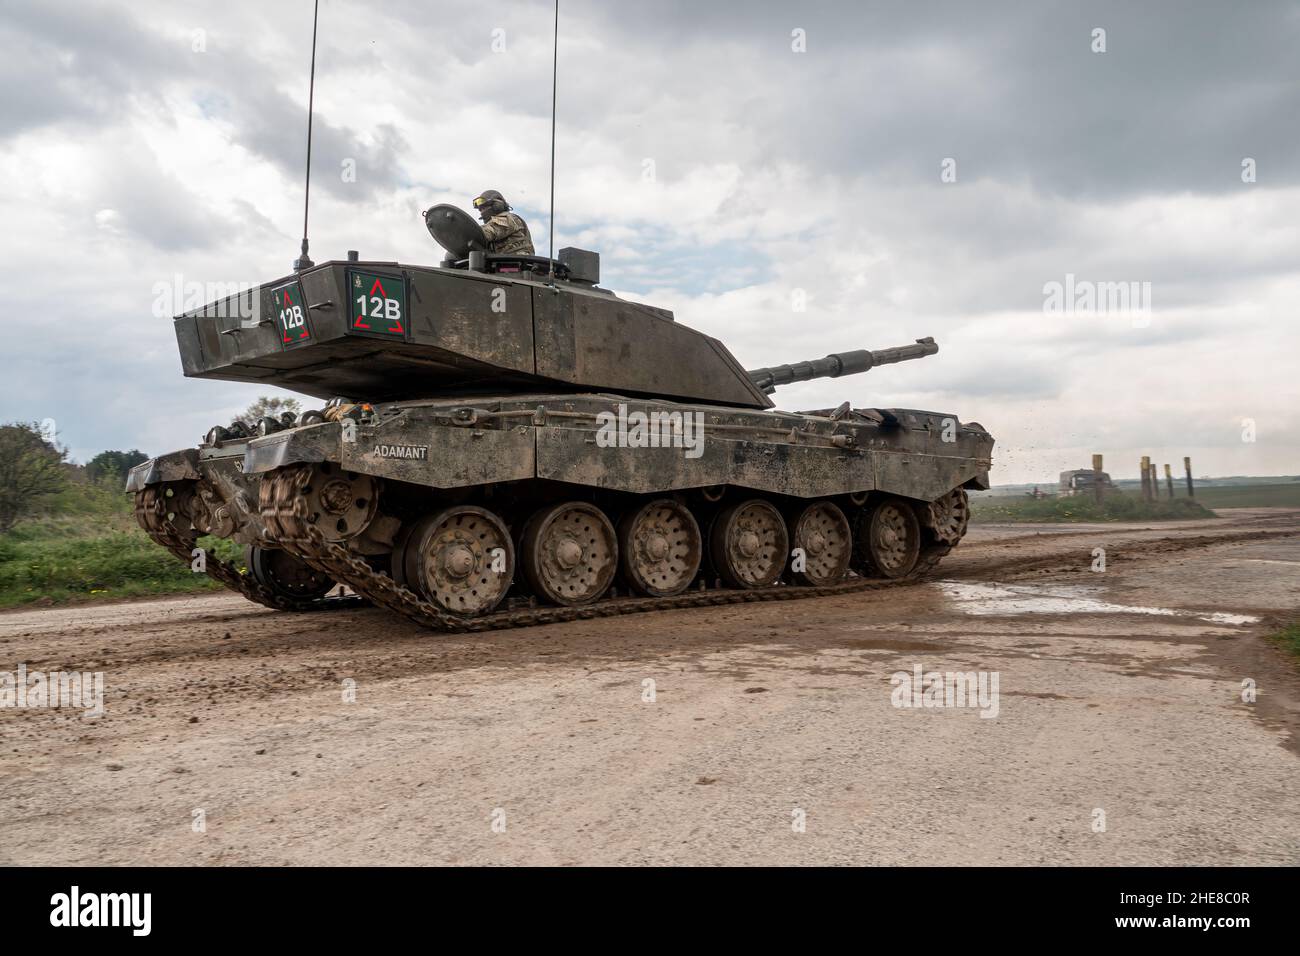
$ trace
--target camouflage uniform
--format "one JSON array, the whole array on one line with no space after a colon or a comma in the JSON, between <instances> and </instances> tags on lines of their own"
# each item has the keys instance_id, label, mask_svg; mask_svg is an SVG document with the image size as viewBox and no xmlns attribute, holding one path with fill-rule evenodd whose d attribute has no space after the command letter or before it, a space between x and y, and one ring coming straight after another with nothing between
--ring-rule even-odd
<instances>
[{"instance_id":1,"label":"camouflage uniform","mask_svg":"<svg viewBox=\"0 0 1300 956\"><path fill-rule=\"evenodd\" d=\"M534 247L528 227L522 218L513 212L507 211L491 217L482 227L488 242L488 251L498 254L535 255Z\"/></svg>"}]
</instances>

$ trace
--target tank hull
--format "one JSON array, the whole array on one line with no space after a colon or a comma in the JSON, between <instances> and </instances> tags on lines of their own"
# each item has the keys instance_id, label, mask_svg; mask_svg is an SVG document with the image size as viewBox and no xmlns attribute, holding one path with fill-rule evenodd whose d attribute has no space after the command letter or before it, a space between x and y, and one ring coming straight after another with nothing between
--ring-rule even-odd
<instances>
[{"instance_id":1,"label":"tank hull","mask_svg":"<svg viewBox=\"0 0 1300 956\"><path fill-rule=\"evenodd\" d=\"M127 483L143 509L145 530L191 543L211 533L263 551L283 551L361 595L427 625L447 630L484 626L483 622L536 623L537 605L562 604L563 593L547 590L544 567L528 578L515 565L550 544L536 528L540 515L566 508L608 526L608 562L620 572L590 607L606 607L630 578L646 594L631 553L666 540L688 540L670 597L641 596L642 609L682 603L684 594L744 593L746 600L795 595L796 585L838 587L925 574L965 531L940 526L939 503L964 508L965 488L987 488L994 439L980 426L943 413L898 409L797 413L649 400L612 393L469 396L374 405L361 419L305 425L258 438L218 442L151 459L131 471ZM510 552L499 597L480 614L457 613L430 580L419 578L433 562L478 561L433 540L412 545L437 515L494 522L500 553ZM743 563L746 538L719 526L748 516L780 552L769 579L727 586ZM320 520L320 488L346 482L338 525L348 533L332 533L333 511ZM824 532L840 562L820 578L800 566L818 547ZM900 566L886 567L878 549L892 545L881 515L892 518L906 541ZM563 582L563 545L554 545L549 574ZM668 528L661 537L640 517L652 506ZM181 505L158 505L164 491ZM181 547L169 538L160 542L180 554ZM641 567L660 566L643 554ZM823 531L807 531L816 518Z\"/></svg>"}]
</instances>

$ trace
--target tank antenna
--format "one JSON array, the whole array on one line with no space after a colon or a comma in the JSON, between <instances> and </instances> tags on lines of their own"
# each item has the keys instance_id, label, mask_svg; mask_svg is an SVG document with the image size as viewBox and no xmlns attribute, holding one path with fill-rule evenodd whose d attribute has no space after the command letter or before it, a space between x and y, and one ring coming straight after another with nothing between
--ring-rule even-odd
<instances>
[{"instance_id":1,"label":"tank antenna","mask_svg":"<svg viewBox=\"0 0 1300 956\"><path fill-rule=\"evenodd\" d=\"M548 263L549 285L555 289L554 250L555 173L556 113L558 62L558 14L559 0L554 0L553 70L550 186L549 244Z\"/></svg>"},{"instance_id":2,"label":"tank antenna","mask_svg":"<svg viewBox=\"0 0 1300 956\"><path fill-rule=\"evenodd\" d=\"M314 1L312 48L309 87L309 101L306 170L304 197L304 215L303 236L301 244L301 254L294 264L294 271L302 271L314 265L308 254L308 218L312 137L312 125L314 98L314 80L319 0Z\"/></svg>"}]
</instances>

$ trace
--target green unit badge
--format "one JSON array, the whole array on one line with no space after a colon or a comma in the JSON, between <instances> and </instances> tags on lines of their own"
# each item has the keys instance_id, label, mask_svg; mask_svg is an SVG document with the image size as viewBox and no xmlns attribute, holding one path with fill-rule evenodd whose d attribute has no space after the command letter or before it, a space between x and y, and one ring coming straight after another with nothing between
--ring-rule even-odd
<instances>
[{"instance_id":1,"label":"green unit badge","mask_svg":"<svg viewBox=\"0 0 1300 956\"><path fill-rule=\"evenodd\" d=\"M312 337L304 298L300 284L295 280L275 288L272 293L272 309L282 346L286 349L309 343Z\"/></svg>"},{"instance_id":2,"label":"green unit badge","mask_svg":"<svg viewBox=\"0 0 1300 956\"><path fill-rule=\"evenodd\" d=\"M348 287L350 291L349 330L358 333L405 339L406 335L406 285L404 277L356 271L348 271Z\"/></svg>"}]
</instances>

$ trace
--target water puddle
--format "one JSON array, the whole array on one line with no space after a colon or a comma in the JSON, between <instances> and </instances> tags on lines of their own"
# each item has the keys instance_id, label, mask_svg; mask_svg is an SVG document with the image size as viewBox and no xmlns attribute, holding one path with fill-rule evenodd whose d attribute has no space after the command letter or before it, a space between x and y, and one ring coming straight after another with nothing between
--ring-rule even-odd
<instances>
[{"instance_id":1,"label":"water puddle","mask_svg":"<svg viewBox=\"0 0 1300 956\"><path fill-rule=\"evenodd\" d=\"M1257 622L1260 618L1249 615L1218 612L1204 612L1111 603L1094 597L1102 591L1099 587L1026 585L992 585L940 580L936 585L948 599L955 603L957 610L972 615L1073 614L1137 614L1176 617L1188 617L1215 624L1243 625Z\"/></svg>"}]
</instances>

